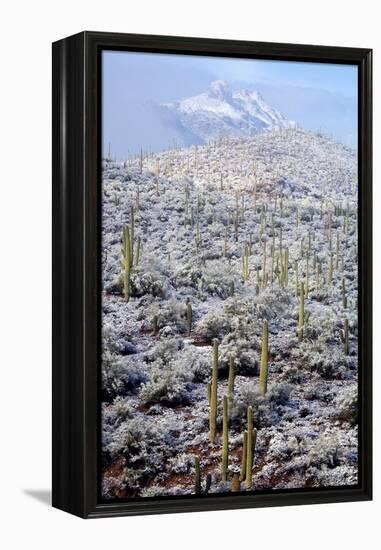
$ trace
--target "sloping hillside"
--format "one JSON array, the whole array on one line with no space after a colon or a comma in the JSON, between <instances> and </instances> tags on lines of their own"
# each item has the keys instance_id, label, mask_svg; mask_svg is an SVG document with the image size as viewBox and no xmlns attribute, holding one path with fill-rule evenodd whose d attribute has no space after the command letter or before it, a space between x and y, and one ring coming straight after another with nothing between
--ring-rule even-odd
<instances>
[{"instance_id":1,"label":"sloping hillside","mask_svg":"<svg viewBox=\"0 0 381 550\"><path fill-rule=\"evenodd\" d=\"M103 495L109 498L288 488L356 484L357 474L357 167L354 152L319 135L293 129L281 129L246 138L218 140L207 145L142 156L122 164L104 160L103 173L103 432ZM244 472L242 466L252 466L252 476ZM248 463L250 440L253 447Z\"/></svg>"}]
</instances>

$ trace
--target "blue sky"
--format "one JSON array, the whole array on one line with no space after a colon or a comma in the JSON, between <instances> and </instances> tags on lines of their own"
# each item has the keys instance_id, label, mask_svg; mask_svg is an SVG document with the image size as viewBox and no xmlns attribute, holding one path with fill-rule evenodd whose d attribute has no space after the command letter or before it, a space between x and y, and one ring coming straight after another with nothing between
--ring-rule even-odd
<instances>
[{"instance_id":1,"label":"blue sky","mask_svg":"<svg viewBox=\"0 0 381 550\"><path fill-rule=\"evenodd\" d=\"M161 103L171 102L203 92L212 81L218 79L226 80L232 89L245 88L260 91L267 102L287 117L298 122L301 127L314 130L319 130L352 147L357 147L357 66L347 65L279 61L251 60L197 56L189 56L105 51L102 58L103 76L103 147L106 152L110 142L112 154L118 158L126 158L128 153L136 153L142 147L146 150L160 150L170 145L170 137L156 119L152 110L147 107L150 102Z\"/></svg>"}]
</instances>

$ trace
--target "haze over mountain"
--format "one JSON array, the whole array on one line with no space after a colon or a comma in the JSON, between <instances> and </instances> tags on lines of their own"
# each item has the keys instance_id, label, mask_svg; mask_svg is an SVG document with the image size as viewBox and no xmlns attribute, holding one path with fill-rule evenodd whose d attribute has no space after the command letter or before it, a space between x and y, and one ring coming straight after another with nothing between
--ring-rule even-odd
<instances>
[{"instance_id":1,"label":"haze over mountain","mask_svg":"<svg viewBox=\"0 0 381 550\"><path fill-rule=\"evenodd\" d=\"M176 140L182 145L201 144L217 139L223 136L236 137L252 136L259 132L281 128L295 127L295 122L287 119L277 110L268 104L258 91L240 90L232 91L224 80L216 80L211 83L205 92L198 95L180 100L172 103L153 105L154 110L159 118L174 135Z\"/></svg>"}]
</instances>

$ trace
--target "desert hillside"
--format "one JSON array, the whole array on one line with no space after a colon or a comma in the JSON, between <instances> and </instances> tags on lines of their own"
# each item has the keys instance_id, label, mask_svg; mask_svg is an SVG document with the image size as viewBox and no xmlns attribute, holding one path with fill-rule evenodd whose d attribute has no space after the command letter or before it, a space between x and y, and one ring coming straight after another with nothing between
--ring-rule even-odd
<instances>
[{"instance_id":1,"label":"desert hillside","mask_svg":"<svg viewBox=\"0 0 381 550\"><path fill-rule=\"evenodd\" d=\"M103 275L102 446L103 492L104 498L124 498L149 496L348 485L357 484L357 163L354 151L318 134L288 128L264 132L248 138L221 139L202 146L168 150L156 155L144 153L121 164L106 158L103 162L102 267Z\"/></svg>"}]
</instances>

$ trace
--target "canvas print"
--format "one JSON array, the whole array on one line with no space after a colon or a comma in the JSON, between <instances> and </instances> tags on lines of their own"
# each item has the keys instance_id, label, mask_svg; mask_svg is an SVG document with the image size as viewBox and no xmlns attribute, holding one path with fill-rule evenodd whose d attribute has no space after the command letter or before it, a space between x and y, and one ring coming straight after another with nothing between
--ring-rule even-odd
<instances>
[{"instance_id":1,"label":"canvas print","mask_svg":"<svg viewBox=\"0 0 381 550\"><path fill-rule=\"evenodd\" d=\"M122 51L102 51L102 235L101 496L106 501L175 496L263 492L354 486L358 483L358 240L357 67L352 65L173 55Z\"/></svg>"}]
</instances>

